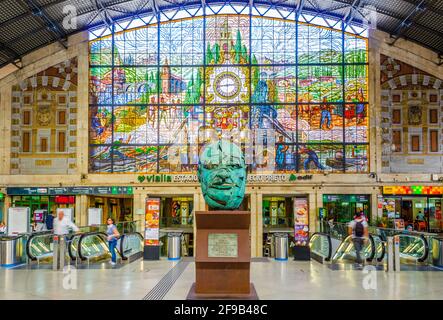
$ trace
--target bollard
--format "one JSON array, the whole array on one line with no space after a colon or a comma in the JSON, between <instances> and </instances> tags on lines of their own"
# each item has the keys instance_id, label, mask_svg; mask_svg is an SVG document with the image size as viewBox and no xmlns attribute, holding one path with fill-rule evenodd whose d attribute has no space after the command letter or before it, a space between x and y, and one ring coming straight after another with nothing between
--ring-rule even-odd
<instances>
[{"instance_id":1,"label":"bollard","mask_svg":"<svg viewBox=\"0 0 443 320\"><path fill-rule=\"evenodd\" d=\"M63 270L63 269L65 265L65 253L66 245L65 238L64 236L54 235L53 240L53 270Z\"/></svg>"},{"instance_id":2,"label":"bollard","mask_svg":"<svg viewBox=\"0 0 443 320\"><path fill-rule=\"evenodd\" d=\"M53 238L53 270L58 270L58 266L59 246L59 237L58 235L54 235Z\"/></svg>"},{"instance_id":3,"label":"bollard","mask_svg":"<svg viewBox=\"0 0 443 320\"><path fill-rule=\"evenodd\" d=\"M394 271L394 255L393 244L394 240L393 237L387 237L387 257L388 255L387 264L387 271L390 272Z\"/></svg>"},{"instance_id":4,"label":"bollard","mask_svg":"<svg viewBox=\"0 0 443 320\"><path fill-rule=\"evenodd\" d=\"M400 270L400 239L398 235L394 236L394 259L395 271L399 272Z\"/></svg>"},{"instance_id":5,"label":"bollard","mask_svg":"<svg viewBox=\"0 0 443 320\"><path fill-rule=\"evenodd\" d=\"M63 270L65 265L65 252L66 246L65 237L63 236L62 235L59 239L59 270Z\"/></svg>"}]
</instances>

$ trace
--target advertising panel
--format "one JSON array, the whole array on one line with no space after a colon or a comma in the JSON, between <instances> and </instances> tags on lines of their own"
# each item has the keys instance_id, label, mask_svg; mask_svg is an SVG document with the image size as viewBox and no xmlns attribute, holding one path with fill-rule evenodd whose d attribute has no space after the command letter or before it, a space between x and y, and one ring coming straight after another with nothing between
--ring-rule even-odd
<instances>
[{"instance_id":1,"label":"advertising panel","mask_svg":"<svg viewBox=\"0 0 443 320\"><path fill-rule=\"evenodd\" d=\"M308 244L309 236L309 217L308 202L307 198L294 198L294 237L295 245L300 246L305 246Z\"/></svg>"},{"instance_id":2,"label":"advertising panel","mask_svg":"<svg viewBox=\"0 0 443 320\"><path fill-rule=\"evenodd\" d=\"M160 198L147 198L146 202L145 225L145 246L155 245L159 245L159 226L160 204Z\"/></svg>"}]
</instances>

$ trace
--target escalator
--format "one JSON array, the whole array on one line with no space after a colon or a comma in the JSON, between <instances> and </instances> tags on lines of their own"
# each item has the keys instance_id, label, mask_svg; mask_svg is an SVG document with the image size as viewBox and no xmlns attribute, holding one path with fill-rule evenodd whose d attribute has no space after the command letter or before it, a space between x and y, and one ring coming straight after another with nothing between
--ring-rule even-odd
<instances>
[{"instance_id":1,"label":"escalator","mask_svg":"<svg viewBox=\"0 0 443 320\"><path fill-rule=\"evenodd\" d=\"M54 234L50 231L43 231L45 232L34 233L30 235L28 240L26 244L26 252L27 256L30 261L35 261L39 264L44 263L48 264L53 262L53 242ZM78 239L83 234L73 234L67 235L68 249L65 254L72 260L76 260L77 252Z\"/></svg>"},{"instance_id":2,"label":"escalator","mask_svg":"<svg viewBox=\"0 0 443 320\"><path fill-rule=\"evenodd\" d=\"M412 264L413 265L427 265L430 254L429 241L436 235L431 234L415 233L403 233L399 230L371 228L368 240L364 246L362 252L362 257L367 263L378 264L386 264L387 254L386 246L387 236L399 236L399 241L400 263L404 265ZM356 255L352 237L345 233L346 225L329 225L327 224L322 226L323 232L314 233L310 238L310 242L311 254L315 260L322 262L329 261L332 263L354 263L356 259ZM334 247L334 243L340 244Z\"/></svg>"},{"instance_id":3,"label":"escalator","mask_svg":"<svg viewBox=\"0 0 443 320\"><path fill-rule=\"evenodd\" d=\"M123 260L127 260L132 261L143 255L144 245L144 238L140 233L136 232L129 232L124 234L123 234L120 240L120 245L118 248Z\"/></svg>"},{"instance_id":4,"label":"escalator","mask_svg":"<svg viewBox=\"0 0 443 320\"><path fill-rule=\"evenodd\" d=\"M90 232L80 236L78 241L77 252L79 259L88 263L99 263L107 261L111 258L111 253L108 246L107 235L102 232ZM126 260L130 262L142 256L144 246L143 237L140 233L134 232L123 233L117 244L117 254L122 260Z\"/></svg>"}]
</instances>

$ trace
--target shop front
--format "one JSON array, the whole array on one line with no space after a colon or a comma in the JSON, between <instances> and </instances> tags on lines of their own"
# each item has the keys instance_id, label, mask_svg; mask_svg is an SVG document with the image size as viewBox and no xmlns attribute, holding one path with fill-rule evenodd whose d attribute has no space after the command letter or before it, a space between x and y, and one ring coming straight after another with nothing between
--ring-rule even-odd
<instances>
[{"instance_id":1,"label":"shop front","mask_svg":"<svg viewBox=\"0 0 443 320\"><path fill-rule=\"evenodd\" d=\"M354 219L355 214L358 212L362 212L370 223L371 216L370 207L370 195L358 194L324 194L323 197L324 218L328 221L333 219L334 222L347 223Z\"/></svg>"},{"instance_id":2,"label":"shop front","mask_svg":"<svg viewBox=\"0 0 443 320\"><path fill-rule=\"evenodd\" d=\"M117 222L126 221L131 221L132 217L132 187L114 186L116 187L100 187L80 186L76 187L10 187L6 189L7 194L11 199L11 207L25 207L29 208L31 222L44 222L47 215L50 214L56 215L58 210L63 210L66 216L70 216L73 222L80 226L89 224L87 215L89 215L88 208L102 208L101 221L96 221L96 223L105 223L108 216L113 217ZM88 198L88 206L82 209L75 207L80 197Z\"/></svg>"},{"instance_id":3,"label":"shop front","mask_svg":"<svg viewBox=\"0 0 443 320\"><path fill-rule=\"evenodd\" d=\"M102 215L102 219L101 223L104 224L109 217L113 218L116 223L128 221L133 221L133 199L131 195L90 195L88 208L96 208L101 209Z\"/></svg>"},{"instance_id":4,"label":"shop front","mask_svg":"<svg viewBox=\"0 0 443 320\"><path fill-rule=\"evenodd\" d=\"M443 230L442 205L443 187L438 186L384 186L380 206L382 209L382 219L381 223L385 226L394 228L399 225L410 226L417 231L440 232Z\"/></svg>"},{"instance_id":5,"label":"shop front","mask_svg":"<svg viewBox=\"0 0 443 320\"><path fill-rule=\"evenodd\" d=\"M163 244L161 251L161 256L167 256L167 244L168 234L172 232L178 232L182 233L182 256L193 256L194 246L193 247L194 237L194 199L192 195L187 196L183 195L184 196L170 197L159 197L160 211L160 228L161 240ZM151 196L152 198L156 198L155 196Z\"/></svg>"},{"instance_id":6,"label":"shop front","mask_svg":"<svg viewBox=\"0 0 443 320\"><path fill-rule=\"evenodd\" d=\"M271 196L263 195L262 206L263 232L263 256L268 257L275 257L274 246L275 235L283 233L288 235L288 242L297 245L305 245L307 241L309 226L309 220L308 195L296 195Z\"/></svg>"},{"instance_id":7,"label":"shop front","mask_svg":"<svg viewBox=\"0 0 443 320\"><path fill-rule=\"evenodd\" d=\"M11 198L11 207L24 207L29 208L30 220L33 223L41 223L45 222L47 215L50 214L56 215L57 210L63 209L66 215L70 215L74 223L76 218L75 213L75 204L76 196L62 193L58 188L34 187L27 188L7 188L7 193Z\"/></svg>"}]
</instances>

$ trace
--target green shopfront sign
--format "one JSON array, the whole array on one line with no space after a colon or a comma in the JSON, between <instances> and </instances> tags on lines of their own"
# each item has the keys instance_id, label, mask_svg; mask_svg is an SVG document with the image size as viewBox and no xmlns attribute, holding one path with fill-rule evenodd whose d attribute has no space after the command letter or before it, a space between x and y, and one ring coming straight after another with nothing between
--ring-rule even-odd
<instances>
[{"instance_id":1,"label":"green shopfront sign","mask_svg":"<svg viewBox=\"0 0 443 320\"><path fill-rule=\"evenodd\" d=\"M369 202L369 195L353 195L335 194L333 195L323 195L323 201L324 203L335 202L346 202L350 203L365 202Z\"/></svg>"},{"instance_id":2,"label":"green shopfront sign","mask_svg":"<svg viewBox=\"0 0 443 320\"><path fill-rule=\"evenodd\" d=\"M128 186L96 187L79 186L77 187L28 187L24 188L16 187L7 188L6 190L8 195L133 195L133 187Z\"/></svg>"}]
</instances>

